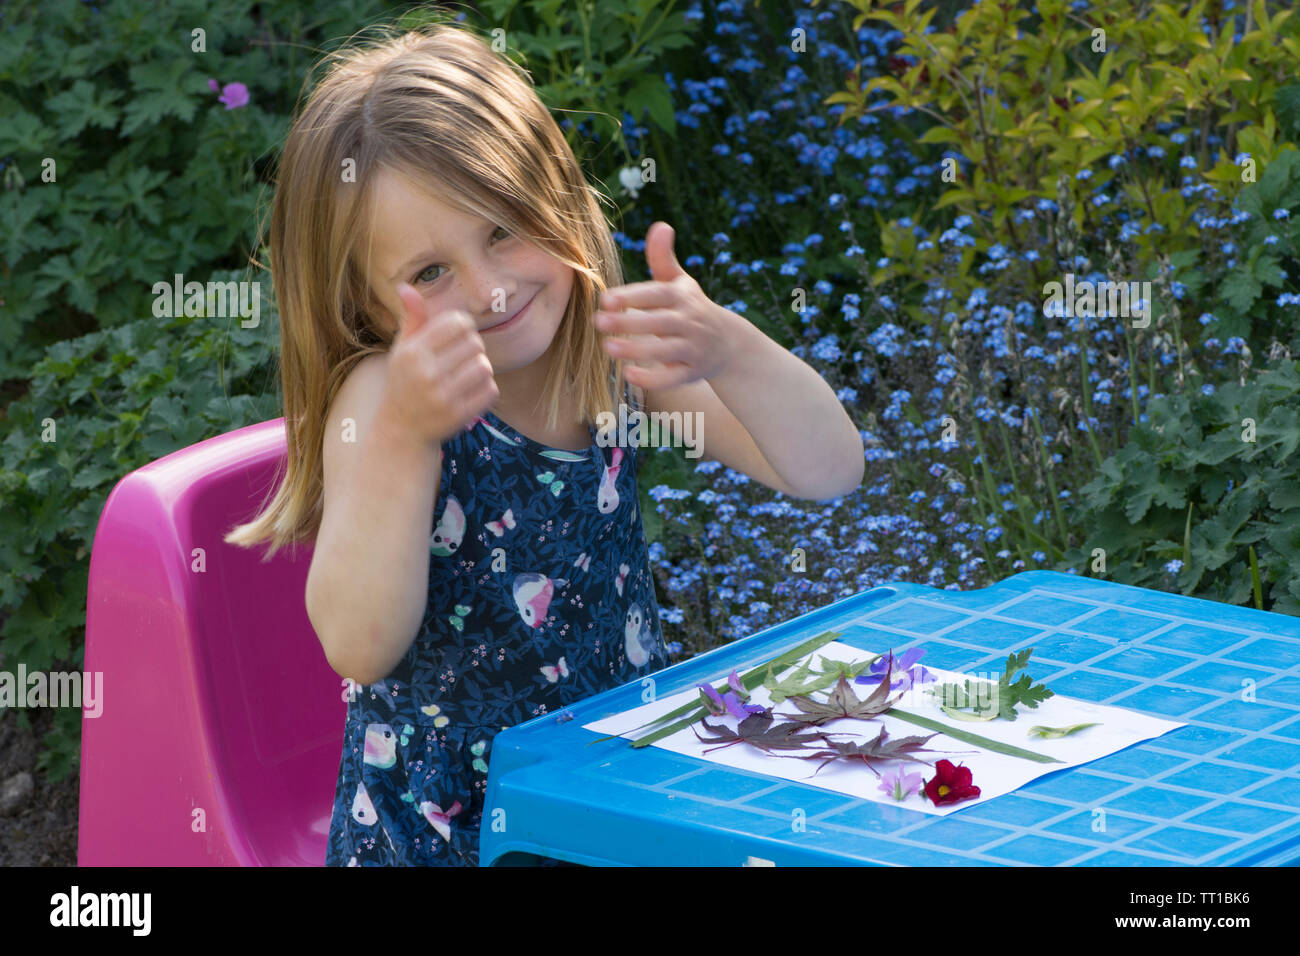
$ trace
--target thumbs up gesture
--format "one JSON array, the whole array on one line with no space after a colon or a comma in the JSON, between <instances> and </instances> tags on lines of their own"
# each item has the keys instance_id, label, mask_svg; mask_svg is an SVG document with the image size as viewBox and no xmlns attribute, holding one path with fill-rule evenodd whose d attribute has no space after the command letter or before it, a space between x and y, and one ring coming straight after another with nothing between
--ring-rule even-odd
<instances>
[{"instance_id":1,"label":"thumbs up gesture","mask_svg":"<svg viewBox=\"0 0 1300 956\"><path fill-rule=\"evenodd\" d=\"M709 299L698 284L679 264L673 250L674 230L665 222L654 222L647 233L645 254L653 280L620 286L603 292L593 320L598 331L627 338L606 337L605 348L613 358L624 360L627 381L646 389L668 388L700 379L714 378L728 369L735 354L734 343L743 332L734 323L747 321Z\"/></svg>"},{"instance_id":2,"label":"thumbs up gesture","mask_svg":"<svg viewBox=\"0 0 1300 956\"><path fill-rule=\"evenodd\" d=\"M495 401L499 393L492 367L473 319L465 311L451 310L432 315L423 297L408 283L398 283L398 293L402 306L398 332L389 351L385 381L385 405L388 417L398 426L434 445L440 444L474 421Z\"/></svg>"}]
</instances>

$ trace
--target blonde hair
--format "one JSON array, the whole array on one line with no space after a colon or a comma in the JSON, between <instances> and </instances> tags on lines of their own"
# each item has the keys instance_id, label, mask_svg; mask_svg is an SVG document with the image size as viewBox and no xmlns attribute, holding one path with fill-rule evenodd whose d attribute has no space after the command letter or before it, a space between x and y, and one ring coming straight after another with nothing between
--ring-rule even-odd
<instances>
[{"instance_id":1,"label":"blonde hair","mask_svg":"<svg viewBox=\"0 0 1300 956\"><path fill-rule=\"evenodd\" d=\"M368 285L374 183L381 168L406 174L458 209L493 221L576 270L570 298L556 335L554 359L542 396L549 429L556 427L563 386L571 382L584 421L614 408L625 386L622 361L608 356L590 319L602 290L623 284L621 261L595 190L586 181L568 143L523 70L470 31L442 22L397 35L387 26L377 41L356 43L324 58L328 70L295 117L282 151L272 213L269 256L281 327L280 359L287 444L285 477L262 512L227 533L225 542L247 548L269 539L268 561L283 545L316 535L323 505L323 438L327 410L346 377L364 355L389 349L397 327L380 319L387 312Z\"/></svg>"}]
</instances>

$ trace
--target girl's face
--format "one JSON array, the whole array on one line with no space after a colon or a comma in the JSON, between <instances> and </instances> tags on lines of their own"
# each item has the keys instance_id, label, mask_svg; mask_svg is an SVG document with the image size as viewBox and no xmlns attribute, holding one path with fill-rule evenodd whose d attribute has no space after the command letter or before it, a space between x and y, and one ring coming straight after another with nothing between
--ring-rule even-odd
<instances>
[{"instance_id":1,"label":"girl's face","mask_svg":"<svg viewBox=\"0 0 1300 956\"><path fill-rule=\"evenodd\" d=\"M432 313L455 309L466 311L474 320L495 375L530 366L548 351L568 305L574 270L488 220L444 204L402 175L387 169L380 171L375 193L375 232L370 286L393 317L404 315L396 285L405 280L421 294Z\"/></svg>"}]
</instances>

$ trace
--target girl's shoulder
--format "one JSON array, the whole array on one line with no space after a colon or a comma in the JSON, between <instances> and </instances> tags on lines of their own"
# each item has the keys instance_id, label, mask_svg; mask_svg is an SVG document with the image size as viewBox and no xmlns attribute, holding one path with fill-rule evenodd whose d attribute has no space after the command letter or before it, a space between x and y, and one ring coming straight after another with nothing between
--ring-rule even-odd
<instances>
[{"instance_id":1,"label":"girl's shoulder","mask_svg":"<svg viewBox=\"0 0 1300 956\"><path fill-rule=\"evenodd\" d=\"M345 454L340 442L328 440L329 436L337 436L343 433L342 426L345 419L352 419L357 434L363 434L379 412L386 375L386 353L371 353L361 358L347 375L328 407L323 431L322 456L323 479L326 499L324 503L328 507L331 490L337 491L343 482L337 480L355 461L355 456Z\"/></svg>"}]
</instances>

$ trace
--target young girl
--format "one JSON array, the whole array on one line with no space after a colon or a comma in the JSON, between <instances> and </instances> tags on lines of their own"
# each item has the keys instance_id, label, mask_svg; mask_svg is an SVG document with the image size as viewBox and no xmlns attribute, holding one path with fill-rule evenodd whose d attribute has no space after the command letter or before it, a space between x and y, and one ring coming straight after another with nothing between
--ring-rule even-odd
<instances>
[{"instance_id":1,"label":"young girl","mask_svg":"<svg viewBox=\"0 0 1300 956\"><path fill-rule=\"evenodd\" d=\"M590 424L621 401L644 408L646 394L630 384L597 330L616 328L593 316L603 293L622 287L620 259L597 200L559 129L521 71L472 33L445 24L337 53L294 121L283 150L271 225L270 259L281 316L281 361L288 449L286 474L265 511L226 538L243 547L270 540L267 559L286 543L315 535L305 606L328 659L350 690L326 865L476 865L493 738L500 730L646 676L667 663L639 506L637 444L620 445ZM754 363L726 381L729 401L784 432L799 431L792 419L838 409L840 444L852 444L861 481L861 441L826 385L783 350L754 347ZM789 490L741 428L711 397L710 420L725 428L710 451L780 490ZM811 428L813 446L791 437L784 474L827 445L822 429ZM780 396L741 400L741 375L764 375ZM752 326L728 312L727 336ZM828 478L843 488L853 462Z\"/></svg>"}]
</instances>

